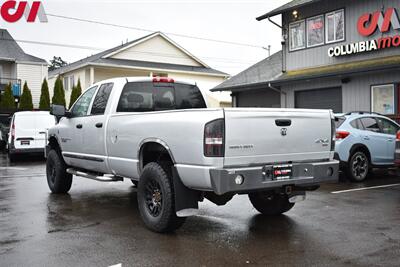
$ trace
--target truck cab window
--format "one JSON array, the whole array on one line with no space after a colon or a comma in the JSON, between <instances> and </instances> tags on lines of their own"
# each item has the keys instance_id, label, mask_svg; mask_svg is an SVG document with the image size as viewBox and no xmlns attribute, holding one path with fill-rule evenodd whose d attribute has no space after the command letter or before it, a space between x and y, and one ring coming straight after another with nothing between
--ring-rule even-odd
<instances>
[{"instance_id":1,"label":"truck cab window","mask_svg":"<svg viewBox=\"0 0 400 267\"><path fill-rule=\"evenodd\" d=\"M153 88L152 84L148 83L140 82L135 83L127 83L123 89L118 103L117 112L136 112L153 111L153 97L152 88Z\"/></svg>"},{"instance_id":2,"label":"truck cab window","mask_svg":"<svg viewBox=\"0 0 400 267\"><path fill-rule=\"evenodd\" d=\"M97 86L89 89L79 98L72 108L71 113L72 113L72 117L79 117L86 116L92 99L97 88Z\"/></svg>"},{"instance_id":3,"label":"truck cab window","mask_svg":"<svg viewBox=\"0 0 400 267\"><path fill-rule=\"evenodd\" d=\"M94 100L91 111L91 115L103 115L105 111L113 86L113 83L108 83L106 84L102 84L99 89L97 94Z\"/></svg>"},{"instance_id":4,"label":"truck cab window","mask_svg":"<svg viewBox=\"0 0 400 267\"><path fill-rule=\"evenodd\" d=\"M193 85L177 84L175 84L176 104L176 108L179 109L205 108L206 108L206 105L203 97L200 90L197 86Z\"/></svg>"}]
</instances>

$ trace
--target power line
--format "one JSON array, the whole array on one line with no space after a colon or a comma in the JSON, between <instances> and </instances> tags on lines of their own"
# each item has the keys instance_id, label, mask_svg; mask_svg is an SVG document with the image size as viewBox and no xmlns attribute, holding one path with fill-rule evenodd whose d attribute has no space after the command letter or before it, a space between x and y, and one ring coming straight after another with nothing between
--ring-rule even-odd
<instances>
[{"instance_id":1,"label":"power line","mask_svg":"<svg viewBox=\"0 0 400 267\"><path fill-rule=\"evenodd\" d=\"M42 45L49 46L61 47L77 49L93 50L100 51L104 51L108 49L103 48L88 46L77 45L57 43L40 41L25 40L19 39L6 39L2 38L1 40L12 41L16 41L22 43ZM249 64L254 64L254 62L245 61L230 59L232 58L222 58L206 56L201 56L201 58L208 59L211 61L213 61L225 63L230 63L246 65ZM170 54L153 52L137 51L125 51L125 53L138 54L145 54L157 56L163 56L173 58L186 58L186 57Z\"/></svg>"},{"instance_id":2,"label":"power line","mask_svg":"<svg viewBox=\"0 0 400 267\"><path fill-rule=\"evenodd\" d=\"M157 32L157 31L149 29L142 28L129 26L125 25L110 23L99 21L85 19L73 17L47 13L46 15L49 16L64 19L82 22L85 22L95 24L108 26L121 28L134 30L148 32ZM207 41L226 44L242 46L256 48L265 49L267 48L263 46L237 42L221 40L194 36L169 32L164 32L169 35L180 37L194 39L198 40Z\"/></svg>"}]
</instances>

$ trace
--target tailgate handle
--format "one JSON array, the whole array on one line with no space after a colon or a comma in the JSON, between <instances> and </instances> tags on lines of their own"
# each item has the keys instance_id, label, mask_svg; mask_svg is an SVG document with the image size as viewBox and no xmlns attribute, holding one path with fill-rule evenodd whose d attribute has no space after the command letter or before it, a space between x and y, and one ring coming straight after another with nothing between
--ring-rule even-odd
<instances>
[{"instance_id":1,"label":"tailgate handle","mask_svg":"<svg viewBox=\"0 0 400 267\"><path fill-rule=\"evenodd\" d=\"M276 121L275 119L275 124L280 127L286 127L291 126L291 120L289 119L277 119Z\"/></svg>"}]
</instances>

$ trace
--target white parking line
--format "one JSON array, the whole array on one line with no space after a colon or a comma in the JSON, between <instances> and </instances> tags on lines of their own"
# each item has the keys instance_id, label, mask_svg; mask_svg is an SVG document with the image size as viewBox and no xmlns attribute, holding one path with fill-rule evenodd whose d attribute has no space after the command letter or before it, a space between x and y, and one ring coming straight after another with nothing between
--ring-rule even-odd
<instances>
[{"instance_id":1,"label":"white parking line","mask_svg":"<svg viewBox=\"0 0 400 267\"><path fill-rule=\"evenodd\" d=\"M396 184L393 184L378 186L367 187L351 189L347 190L336 191L330 192L333 194L337 194L351 192L367 190L383 188L393 187L400 186L400 183Z\"/></svg>"},{"instance_id":2,"label":"white parking line","mask_svg":"<svg viewBox=\"0 0 400 267\"><path fill-rule=\"evenodd\" d=\"M22 170L22 171L27 169L28 168L14 167L0 167L0 170Z\"/></svg>"}]
</instances>

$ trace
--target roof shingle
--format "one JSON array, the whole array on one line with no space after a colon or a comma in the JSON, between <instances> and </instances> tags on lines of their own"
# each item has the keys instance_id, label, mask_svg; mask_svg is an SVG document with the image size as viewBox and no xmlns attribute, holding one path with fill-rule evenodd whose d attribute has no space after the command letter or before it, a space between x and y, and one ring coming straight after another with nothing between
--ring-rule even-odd
<instances>
[{"instance_id":1,"label":"roof shingle","mask_svg":"<svg viewBox=\"0 0 400 267\"><path fill-rule=\"evenodd\" d=\"M37 63L48 63L43 59L41 59L25 53L22 49L17 43L6 29L0 29L0 59L12 61L34 62Z\"/></svg>"},{"instance_id":2,"label":"roof shingle","mask_svg":"<svg viewBox=\"0 0 400 267\"><path fill-rule=\"evenodd\" d=\"M282 74L282 51L280 51L257 63L240 73L234 76L212 89L211 91L229 91L236 88L251 87L255 85L265 83L272 82Z\"/></svg>"}]
</instances>

